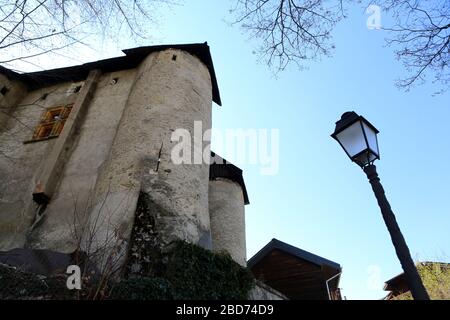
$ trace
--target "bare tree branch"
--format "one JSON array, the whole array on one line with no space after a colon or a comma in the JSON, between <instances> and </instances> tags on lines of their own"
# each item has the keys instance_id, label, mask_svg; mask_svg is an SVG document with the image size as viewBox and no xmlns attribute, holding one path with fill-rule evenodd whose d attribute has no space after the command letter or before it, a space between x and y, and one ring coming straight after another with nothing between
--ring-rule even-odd
<instances>
[{"instance_id":1,"label":"bare tree branch","mask_svg":"<svg viewBox=\"0 0 450 320\"><path fill-rule=\"evenodd\" d=\"M260 46L258 52L263 60L276 71L283 70L289 63L293 62L301 66L304 61L330 55L335 46L331 43L331 32L339 21L346 17L344 4L348 5L352 0L316 0L235 0L236 6L231 12L237 16L235 22L241 25L251 36L260 40ZM405 67L410 74L396 83L399 87L407 90L413 85L423 83L428 73L434 76L434 82L438 82L443 86L443 90L447 90L450 79L449 69L450 51L450 1L446 0L425 1L415 0L385 0L371 1L359 0L354 2L363 3L367 5L376 4L394 17L395 25L383 29L390 33L390 37L386 43L394 48L397 57Z\"/></svg>"},{"instance_id":2,"label":"bare tree branch","mask_svg":"<svg viewBox=\"0 0 450 320\"><path fill-rule=\"evenodd\" d=\"M92 36L102 39L107 38L117 42L121 39L148 39L149 34L147 29L154 21L157 9L165 5L174 4L168 0L33 0L0 0L0 63L10 62L23 60L28 62L29 59L58 52L63 52L75 44L86 44L80 40L90 37L92 41L96 41Z\"/></svg>"},{"instance_id":3,"label":"bare tree branch","mask_svg":"<svg viewBox=\"0 0 450 320\"><path fill-rule=\"evenodd\" d=\"M262 42L258 52L261 58L277 71L283 70L291 61L301 66L302 60L313 59L330 55L335 46L331 42L331 32L335 26L345 15L342 1L306 0L237 0L236 8L231 11L239 15L235 23L241 24L244 29L250 33L252 37L259 38Z\"/></svg>"},{"instance_id":4,"label":"bare tree branch","mask_svg":"<svg viewBox=\"0 0 450 320\"><path fill-rule=\"evenodd\" d=\"M390 37L386 42L395 48L396 55L409 73L408 76L397 81L397 86L404 89L408 90L414 85L423 83L428 75L433 75L433 81L443 86L441 92L446 90L450 81L449 65L450 61L450 1L446 0L425 1L411 0L386 0L380 2L388 12L392 13L396 22L394 26L384 29L390 32Z\"/></svg>"}]
</instances>

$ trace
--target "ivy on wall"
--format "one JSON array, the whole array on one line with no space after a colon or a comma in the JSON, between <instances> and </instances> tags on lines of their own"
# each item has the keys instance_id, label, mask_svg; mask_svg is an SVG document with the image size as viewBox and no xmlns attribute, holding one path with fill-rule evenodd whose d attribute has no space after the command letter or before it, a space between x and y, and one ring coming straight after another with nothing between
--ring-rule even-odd
<instances>
[{"instance_id":1,"label":"ivy on wall","mask_svg":"<svg viewBox=\"0 0 450 320\"><path fill-rule=\"evenodd\" d=\"M226 253L214 253L198 246L181 241L174 242L170 246L162 248L161 243L158 239L157 213L164 209L158 207L151 199L148 194L141 192L138 202L131 239L129 259L126 267L129 280L123 281L113 293L120 298L135 297L125 294L134 286L136 291L148 292L148 290L152 291L162 299L246 299L254 284L253 277L249 271L238 264ZM139 278L143 281L139 284L135 278ZM138 296L148 296L146 293Z\"/></svg>"},{"instance_id":2,"label":"ivy on wall","mask_svg":"<svg viewBox=\"0 0 450 320\"><path fill-rule=\"evenodd\" d=\"M198 246L181 241L176 241L169 252L161 255L157 272L138 277L132 276L118 284L113 290L112 297L118 299L140 299L148 297L155 299L205 300L214 300L247 299L250 291L254 286L254 279L250 272L235 262L228 254L214 253Z\"/></svg>"},{"instance_id":3,"label":"ivy on wall","mask_svg":"<svg viewBox=\"0 0 450 320\"><path fill-rule=\"evenodd\" d=\"M154 207L154 203L146 193L141 192L138 199L133 228L131 237L130 246L126 268L126 274L142 276L153 273L158 266L156 262L161 260L161 252L160 243L156 229L156 214L152 208Z\"/></svg>"}]
</instances>

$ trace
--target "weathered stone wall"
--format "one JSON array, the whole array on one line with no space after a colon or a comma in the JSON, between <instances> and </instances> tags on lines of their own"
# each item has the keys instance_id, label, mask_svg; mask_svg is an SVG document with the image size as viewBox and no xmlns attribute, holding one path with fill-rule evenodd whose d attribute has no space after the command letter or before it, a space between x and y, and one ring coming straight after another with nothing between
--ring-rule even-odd
<instances>
[{"instance_id":1,"label":"weathered stone wall","mask_svg":"<svg viewBox=\"0 0 450 320\"><path fill-rule=\"evenodd\" d=\"M24 89L17 91L10 90L6 96L16 94L16 99L0 130L0 250L7 250L25 246L27 232L34 218L34 213L30 213L29 208L33 206L32 195L34 186L33 178L40 165L45 159L55 143L55 139L47 140L34 143L24 144L23 142L31 139L35 128L38 124L43 112L47 108L71 103L75 101L77 94L70 91L74 83L64 83L48 87L26 93ZM43 94L48 94L46 98L42 100Z\"/></svg>"},{"instance_id":2,"label":"weathered stone wall","mask_svg":"<svg viewBox=\"0 0 450 320\"><path fill-rule=\"evenodd\" d=\"M72 252L78 246L82 236L80 232L86 225L90 207L94 200L93 196L98 175L108 156L135 76L135 69L103 74L96 85L94 95L87 108L84 118L73 143L70 157L65 164L59 183L45 212L45 218L34 230L29 240L29 245L35 248L44 248L62 252ZM114 78L118 79L116 83L112 82Z\"/></svg>"},{"instance_id":3,"label":"weathered stone wall","mask_svg":"<svg viewBox=\"0 0 450 320\"><path fill-rule=\"evenodd\" d=\"M244 198L241 186L237 182L222 178L217 178L209 182L209 201L211 225L211 231L213 242L213 249L216 251L227 251L235 261L246 267L246 248L245 225L245 215Z\"/></svg>"},{"instance_id":4,"label":"weathered stone wall","mask_svg":"<svg viewBox=\"0 0 450 320\"><path fill-rule=\"evenodd\" d=\"M22 150L18 150L21 146L16 137L24 133L26 124L20 125L19 121L14 122L10 121L15 115L14 107L26 96L27 92L26 87L18 81L14 81L0 73L0 89L6 88L4 93L0 93L0 147L0 166L0 235L4 235L0 238L0 250L12 248L17 240L17 232L19 228L22 211L23 201L22 195L17 193L17 188L23 187L23 177L27 175L27 169L21 165L17 167L17 173L13 164L20 156Z\"/></svg>"},{"instance_id":5,"label":"weathered stone wall","mask_svg":"<svg viewBox=\"0 0 450 320\"><path fill-rule=\"evenodd\" d=\"M255 286L249 295L249 300L289 300L288 298L279 292L272 288L259 281L257 281Z\"/></svg>"},{"instance_id":6,"label":"weathered stone wall","mask_svg":"<svg viewBox=\"0 0 450 320\"><path fill-rule=\"evenodd\" d=\"M174 144L171 140L172 132L179 128L187 129L193 137L194 129L194 121L201 121L204 131L211 128L212 87L208 69L198 58L179 50L170 49L150 54L140 65L113 143L109 157L97 182L94 207L91 213L91 219L96 219L97 233L95 242L100 245L126 245L130 235L135 213L137 200L141 191L149 195L153 207L149 209L154 215L161 245L168 245L172 240L180 239L206 247L211 247L208 198L209 164L174 164L171 159L171 149Z\"/></svg>"},{"instance_id":7,"label":"weathered stone wall","mask_svg":"<svg viewBox=\"0 0 450 320\"><path fill-rule=\"evenodd\" d=\"M26 96L27 92L26 86L18 81L12 80L0 73L0 88L3 92L0 93L0 133L10 118L9 115L15 105Z\"/></svg>"},{"instance_id":8,"label":"weathered stone wall","mask_svg":"<svg viewBox=\"0 0 450 320\"><path fill-rule=\"evenodd\" d=\"M44 110L48 108L76 102L80 93L74 93L72 89L80 83L64 83L28 92L20 86L8 92L22 101L10 101L12 116L8 116L0 130L0 149L7 157L0 155L0 250L24 247L43 248L63 252L71 252L76 248L81 234L84 240L82 249L89 251L119 244L125 249L131 233L138 196L141 191L150 196L160 241L163 245L179 238L211 249L210 224L208 202L209 165L204 163L175 165L171 160L171 149L176 142L171 141L172 132L179 128L187 129L194 136L194 121L201 121L203 131L211 128L212 87L208 69L198 58L180 50L171 49L150 54L138 68L101 75L90 100L72 138L68 140L67 153L55 190L41 222L29 233L33 221L36 206L31 198L39 172L59 138L24 144L24 141L30 140ZM118 78L118 83L111 83L113 78ZM201 151L208 146L203 143ZM8 79L0 77L0 82ZM74 227L78 233L75 238Z\"/></svg>"}]
</instances>

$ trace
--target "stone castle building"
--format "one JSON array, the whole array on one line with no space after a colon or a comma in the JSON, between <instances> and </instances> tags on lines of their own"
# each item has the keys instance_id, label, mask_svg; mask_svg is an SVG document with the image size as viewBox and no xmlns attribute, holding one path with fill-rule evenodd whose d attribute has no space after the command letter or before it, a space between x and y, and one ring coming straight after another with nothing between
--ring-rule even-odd
<instances>
[{"instance_id":1,"label":"stone castle building","mask_svg":"<svg viewBox=\"0 0 450 320\"><path fill-rule=\"evenodd\" d=\"M124 51L124 56L66 68L19 74L4 68L0 69L0 184L0 251L24 247L46 249L67 253L72 252L80 245L101 246L121 246L125 251L129 241L139 196L143 193L149 197L161 242L167 244L178 238L211 249L228 251L234 259L242 265L246 265L244 206L248 201L241 170L234 166L219 163L210 165L204 161L198 164L174 164L171 160L171 134L178 128L186 129L193 135L195 121L201 121L203 132L211 128L211 116L213 104L222 105L208 44L196 44L142 47ZM207 142L203 142L202 150L209 152Z\"/></svg>"}]
</instances>

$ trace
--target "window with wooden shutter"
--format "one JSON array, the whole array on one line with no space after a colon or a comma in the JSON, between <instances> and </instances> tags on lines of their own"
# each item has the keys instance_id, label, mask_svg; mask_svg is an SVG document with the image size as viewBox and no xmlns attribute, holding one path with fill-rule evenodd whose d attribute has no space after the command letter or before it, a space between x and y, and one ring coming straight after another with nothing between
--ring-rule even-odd
<instances>
[{"instance_id":1,"label":"window with wooden shutter","mask_svg":"<svg viewBox=\"0 0 450 320\"><path fill-rule=\"evenodd\" d=\"M73 106L73 104L68 104L70 105L54 107L48 109L44 112L38 125L35 130L32 138L30 142L44 140L52 138L59 136L61 132Z\"/></svg>"}]
</instances>

